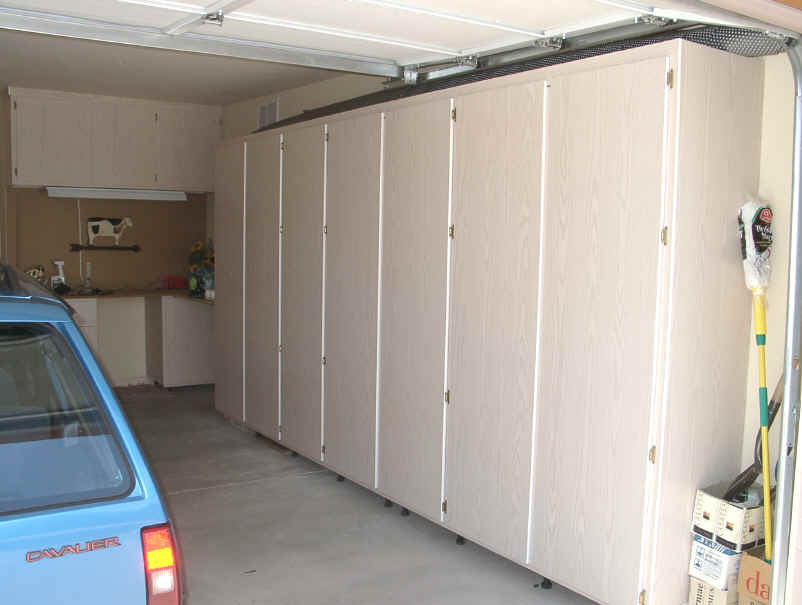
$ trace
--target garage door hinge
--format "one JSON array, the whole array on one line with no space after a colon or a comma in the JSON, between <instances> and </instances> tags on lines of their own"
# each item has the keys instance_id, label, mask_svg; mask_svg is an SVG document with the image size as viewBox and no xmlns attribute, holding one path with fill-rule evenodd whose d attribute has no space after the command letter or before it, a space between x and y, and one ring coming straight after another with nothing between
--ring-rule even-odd
<instances>
[{"instance_id":1,"label":"garage door hinge","mask_svg":"<svg viewBox=\"0 0 802 605\"><path fill-rule=\"evenodd\" d=\"M454 239L455 235L455 225L452 224L449 228L449 237L452 239Z\"/></svg>"},{"instance_id":2,"label":"garage door hinge","mask_svg":"<svg viewBox=\"0 0 802 605\"><path fill-rule=\"evenodd\" d=\"M457 118L457 112L456 108L453 108L451 112L451 117L452 121L456 122Z\"/></svg>"},{"instance_id":3,"label":"garage door hinge","mask_svg":"<svg viewBox=\"0 0 802 605\"><path fill-rule=\"evenodd\" d=\"M639 605L646 605L647 603L647 594L645 590L642 590L639 595L639 600L638 598Z\"/></svg>"},{"instance_id":4,"label":"garage door hinge","mask_svg":"<svg viewBox=\"0 0 802 605\"><path fill-rule=\"evenodd\" d=\"M674 85L674 71L673 69L669 69L666 74L666 83L668 87L668 88L673 89Z\"/></svg>"},{"instance_id":5,"label":"garage door hinge","mask_svg":"<svg viewBox=\"0 0 802 605\"><path fill-rule=\"evenodd\" d=\"M669 227L665 226L661 229L660 236L660 240L663 245L668 245L668 228Z\"/></svg>"},{"instance_id":6,"label":"garage door hinge","mask_svg":"<svg viewBox=\"0 0 802 605\"><path fill-rule=\"evenodd\" d=\"M450 403L450 390L446 390L444 395L444 399L446 404Z\"/></svg>"},{"instance_id":7,"label":"garage door hinge","mask_svg":"<svg viewBox=\"0 0 802 605\"><path fill-rule=\"evenodd\" d=\"M655 464L656 462L656 446L652 446L649 451L648 458L650 463Z\"/></svg>"},{"instance_id":8,"label":"garage door hinge","mask_svg":"<svg viewBox=\"0 0 802 605\"><path fill-rule=\"evenodd\" d=\"M443 513L447 513L447 499L445 499L442 501L441 510Z\"/></svg>"},{"instance_id":9,"label":"garage door hinge","mask_svg":"<svg viewBox=\"0 0 802 605\"><path fill-rule=\"evenodd\" d=\"M324 367L327 363L327 359L324 355L321 359L321 363Z\"/></svg>"}]
</instances>

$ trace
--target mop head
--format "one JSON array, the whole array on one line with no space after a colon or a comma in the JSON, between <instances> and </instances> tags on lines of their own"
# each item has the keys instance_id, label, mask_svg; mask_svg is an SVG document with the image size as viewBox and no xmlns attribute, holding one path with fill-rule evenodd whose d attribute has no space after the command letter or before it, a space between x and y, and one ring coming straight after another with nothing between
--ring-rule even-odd
<instances>
[{"instance_id":1,"label":"mop head","mask_svg":"<svg viewBox=\"0 0 802 605\"><path fill-rule=\"evenodd\" d=\"M738 216L739 229L746 286L753 291L762 291L768 287L771 274L772 219L773 215L770 206L755 201L751 201L740 208Z\"/></svg>"}]
</instances>

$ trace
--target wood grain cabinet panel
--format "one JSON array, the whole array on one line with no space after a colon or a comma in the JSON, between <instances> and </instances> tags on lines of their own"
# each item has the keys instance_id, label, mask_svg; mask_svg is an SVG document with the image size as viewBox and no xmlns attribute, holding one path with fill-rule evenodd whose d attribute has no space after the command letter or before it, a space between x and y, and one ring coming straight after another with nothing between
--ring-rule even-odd
<instances>
[{"instance_id":1,"label":"wood grain cabinet panel","mask_svg":"<svg viewBox=\"0 0 802 605\"><path fill-rule=\"evenodd\" d=\"M158 108L158 185L174 189L193 191L207 191L211 189L214 170L214 148L220 137L220 109L216 107L181 105L163 105Z\"/></svg>"},{"instance_id":2,"label":"wood grain cabinet panel","mask_svg":"<svg viewBox=\"0 0 802 605\"><path fill-rule=\"evenodd\" d=\"M655 342L662 173L667 58L661 57L552 79L548 94L542 275L543 285L536 399L535 461L529 563L541 574L604 603L637 603L641 545Z\"/></svg>"},{"instance_id":3,"label":"wood grain cabinet panel","mask_svg":"<svg viewBox=\"0 0 802 605\"><path fill-rule=\"evenodd\" d=\"M323 228L324 139L323 126L319 125L292 131L285 135L283 207L284 233L282 311L283 335L285 349L282 358L282 438L288 447L312 459L321 460L322 400L322 274Z\"/></svg>"},{"instance_id":4,"label":"wood grain cabinet panel","mask_svg":"<svg viewBox=\"0 0 802 605\"><path fill-rule=\"evenodd\" d=\"M279 276L280 170L280 139L278 134L250 142L247 147L246 228L245 270L247 289L245 304L245 416L248 426L266 436L278 440L279 408L278 375L279 315Z\"/></svg>"},{"instance_id":5,"label":"wood grain cabinet panel","mask_svg":"<svg viewBox=\"0 0 802 605\"><path fill-rule=\"evenodd\" d=\"M434 102L395 109L385 114L381 310L378 489L390 498L431 518L440 519L446 314L450 133L450 100L442 99Z\"/></svg>"},{"instance_id":6,"label":"wood grain cabinet panel","mask_svg":"<svg viewBox=\"0 0 802 605\"><path fill-rule=\"evenodd\" d=\"M221 146L218 150L215 193L215 259L216 263L215 280L215 337L217 349L215 375L215 407L224 415L237 422L243 422L243 380L244 364L243 341L243 236L245 145L242 141Z\"/></svg>"},{"instance_id":7,"label":"wood grain cabinet panel","mask_svg":"<svg viewBox=\"0 0 802 605\"><path fill-rule=\"evenodd\" d=\"M373 485L375 470L376 397L376 347L378 279L380 175L380 114L374 114L329 125L326 203L327 207L326 260L325 393L325 463L364 485Z\"/></svg>"},{"instance_id":8,"label":"wood grain cabinet panel","mask_svg":"<svg viewBox=\"0 0 802 605\"><path fill-rule=\"evenodd\" d=\"M91 135L91 124L90 107L80 98L73 96L62 97L57 95L40 94L14 96L12 100L12 153L13 157L12 184L23 186L81 186L90 181Z\"/></svg>"},{"instance_id":9,"label":"wood grain cabinet panel","mask_svg":"<svg viewBox=\"0 0 802 605\"><path fill-rule=\"evenodd\" d=\"M445 492L448 503L445 525L521 563L526 557L538 292L538 255L540 220L540 189L544 82L528 84L458 97L454 141L454 167L452 272L448 383L450 394L447 410Z\"/></svg>"}]
</instances>

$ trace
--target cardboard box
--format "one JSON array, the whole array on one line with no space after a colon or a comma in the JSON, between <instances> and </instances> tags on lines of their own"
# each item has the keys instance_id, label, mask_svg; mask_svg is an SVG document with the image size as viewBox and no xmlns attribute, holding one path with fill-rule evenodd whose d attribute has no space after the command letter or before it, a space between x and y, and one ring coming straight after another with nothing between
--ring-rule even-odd
<instances>
[{"instance_id":1,"label":"cardboard box","mask_svg":"<svg viewBox=\"0 0 802 605\"><path fill-rule=\"evenodd\" d=\"M688 601L689 605L736 605L738 601L737 584L735 578L731 577L729 581L727 590L721 590L691 576L690 580L689 599Z\"/></svg>"},{"instance_id":2,"label":"cardboard box","mask_svg":"<svg viewBox=\"0 0 802 605\"><path fill-rule=\"evenodd\" d=\"M730 582L737 579L742 554L736 552L699 535L694 535L689 570L689 575L703 581L720 590L726 590Z\"/></svg>"},{"instance_id":3,"label":"cardboard box","mask_svg":"<svg viewBox=\"0 0 802 605\"><path fill-rule=\"evenodd\" d=\"M738 580L739 605L769 605L771 588L771 565L764 560L764 547L759 547L743 554Z\"/></svg>"},{"instance_id":4,"label":"cardboard box","mask_svg":"<svg viewBox=\"0 0 802 605\"><path fill-rule=\"evenodd\" d=\"M749 506L726 501L723 497L730 483L721 483L697 491L694 508L692 531L729 549L739 553L762 544L764 539L763 505Z\"/></svg>"}]
</instances>

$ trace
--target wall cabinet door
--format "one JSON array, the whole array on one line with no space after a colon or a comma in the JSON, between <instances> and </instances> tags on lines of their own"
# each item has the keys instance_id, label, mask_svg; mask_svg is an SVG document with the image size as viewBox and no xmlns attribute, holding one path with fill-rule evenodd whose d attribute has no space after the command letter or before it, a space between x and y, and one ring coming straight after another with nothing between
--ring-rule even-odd
<instances>
[{"instance_id":1,"label":"wall cabinet door","mask_svg":"<svg viewBox=\"0 0 802 605\"><path fill-rule=\"evenodd\" d=\"M215 107L170 105L158 107L158 185L174 189L193 191L207 191L211 189L214 170L214 148L220 137L220 109Z\"/></svg>"},{"instance_id":2,"label":"wall cabinet door","mask_svg":"<svg viewBox=\"0 0 802 605\"><path fill-rule=\"evenodd\" d=\"M445 494L449 502L445 522L457 532L470 537L519 562L525 562L528 518L538 292L538 256L541 194L540 189L544 82L499 89L458 98L454 140L454 189L452 207L455 236L452 246L452 272L448 383L451 404L447 407Z\"/></svg>"},{"instance_id":3,"label":"wall cabinet door","mask_svg":"<svg viewBox=\"0 0 802 605\"><path fill-rule=\"evenodd\" d=\"M557 78L547 90L548 101L542 272L542 293L536 399L536 445L530 543L530 565L541 574L604 603L621 604L637 602L650 412L653 392L659 244L667 60L662 57Z\"/></svg>"},{"instance_id":4,"label":"wall cabinet door","mask_svg":"<svg viewBox=\"0 0 802 605\"><path fill-rule=\"evenodd\" d=\"M291 131L285 138L283 207L284 233L282 311L283 335L285 349L282 358L282 439L288 447L313 459L321 459L322 435L322 291L324 138L322 125Z\"/></svg>"},{"instance_id":5,"label":"wall cabinet door","mask_svg":"<svg viewBox=\"0 0 802 605\"><path fill-rule=\"evenodd\" d=\"M90 107L81 99L73 96L61 97L54 95L27 95L14 97L12 102L13 136L13 159L12 184L38 186L47 185L74 186L84 185L90 181L90 131Z\"/></svg>"},{"instance_id":6,"label":"wall cabinet door","mask_svg":"<svg viewBox=\"0 0 802 605\"><path fill-rule=\"evenodd\" d=\"M243 301L244 173L245 143L231 143L218 149L215 194L215 290L216 294L215 311L216 368L215 373L215 407L226 416L238 422L243 422Z\"/></svg>"},{"instance_id":7,"label":"wall cabinet door","mask_svg":"<svg viewBox=\"0 0 802 605\"><path fill-rule=\"evenodd\" d=\"M246 236L245 272L247 287L245 303L245 415L247 425L267 437L278 440L279 408L278 375L279 315L279 265L280 161L280 140L278 134L251 141L247 143Z\"/></svg>"},{"instance_id":8,"label":"wall cabinet door","mask_svg":"<svg viewBox=\"0 0 802 605\"><path fill-rule=\"evenodd\" d=\"M326 201L327 208L326 261L326 311L325 340L327 361L325 371L325 458L327 465L365 485L373 486L375 473L377 301L378 292L380 131L381 115L374 114L329 125Z\"/></svg>"},{"instance_id":9,"label":"wall cabinet door","mask_svg":"<svg viewBox=\"0 0 802 605\"><path fill-rule=\"evenodd\" d=\"M450 132L450 101L447 99L395 110L384 115L384 173L381 287L378 489L390 498L431 518L440 519L441 496L447 272Z\"/></svg>"},{"instance_id":10,"label":"wall cabinet door","mask_svg":"<svg viewBox=\"0 0 802 605\"><path fill-rule=\"evenodd\" d=\"M157 105L141 102L130 102L113 99L99 99L91 102L91 157L92 169L91 182L96 187L143 187L152 188L156 186L158 166L157 128L156 117Z\"/></svg>"}]
</instances>

